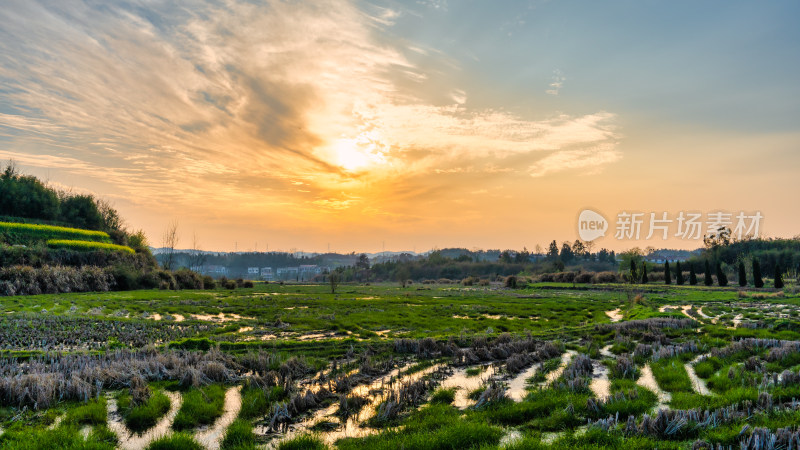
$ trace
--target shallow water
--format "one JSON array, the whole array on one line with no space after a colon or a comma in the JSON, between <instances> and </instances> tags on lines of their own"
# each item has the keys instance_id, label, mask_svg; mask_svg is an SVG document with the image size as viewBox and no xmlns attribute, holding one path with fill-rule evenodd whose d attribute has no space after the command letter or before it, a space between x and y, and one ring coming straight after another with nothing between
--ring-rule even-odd
<instances>
[{"instance_id":1,"label":"shallow water","mask_svg":"<svg viewBox=\"0 0 800 450\"><path fill-rule=\"evenodd\" d=\"M361 384L353 388L348 395L356 395L368 398L369 402L356 414L343 421L333 415L338 409L338 401L327 407L316 411L308 418L290 427L289 431L279 438L273 439L265 448L276 448L282 442L305 432L319 422L324 421L335 423L339 425L337 429L330 431L315 432L327 445L332 445L336 440L346 437L363 437L383 431L375 428L360 427L360 423L372 417L375 413L376 409L384 399L391 389L401 383L408 383L413 382L439 369L444 364L439 364L407 376L401 374L414 364L410 363L402 367L395 369L383 376L377 378L371 382ZM254 429L257 434L268 434L266 427L261 426Z\"/></svg>"},{"instance_id":2,"label":"shallow water","mask_svg":"<svg viewBox=\"0 0 800 450\"><path fill-rule=\"evenodd\" d=\"M569 350L561 356L561 363L557 369L551 372L546 375L546 384L552 383L554 381L559 378L569 363L576 352L572 350Z\"/></svg>"},{"instance_id":3,"label":"shallow water","mask_svg":"<svg viewBox=\"0 0 800 450\"><path fill-rule=\"evenodd\" d=\"M509 397L516 402L522 401L529 391L525 388L528 386L527 380L535 375L539 368L539 364L535 364L517 375L509 381L506 392Z\"/></svg>"},{"instance_id":4,"label":"shallow water","mask_svg":"<svg viewBox=\"0 0 800 450\"><path fill-rule=\"evenodd\" d=\"M141 434L137 434L128 429L118 412L118 407L115 399L109 395L107 398L107 415L108 427L117 437L119 441L118 448L126 450L139 450L143 449L153 441L157 439L172 433L171 426L180 408L182 401L180 393L168 391L163 392L170 400L170 410L157 422L155 426Z\"/></svg>"},{"instance_id":5,"label":"shallow water","mask_svg":"<svg viewBox=\"0 0 800 450\"><path fill-rule=\"evenodd\" d=\"M668 403L671 399L671 395L667 392L661 390L653 375L652 370L648 364L643 367L639 378L636 383L638 385L650 390L656 394L659 402L655 409L669 409Z\"/></svg>"},{"instance_id":6,"label":"shallow water","mask_svg":"<svg viewBox=\"0 0 800 450\"><path fill-rule=\"evenodd\" d=\"M689 363L685 364L685 368L690 379L692 383L693 388L698 394L703 395L712 395L711 391L707 387L705 380L698 377L694 369L694 365L701 358L709 355L700 355L694 359Z\"/></svg>"},{"instance_id":7,"label":"shallow water","mask_svg":"<svg viewBox=\"0 0 800 450\"><path fill-rule=\"evenodd\" d=\"M475 376L468 376L466 373L467 368L460 368L454 371L454 373L445 378L440 386L443 388L456 388L455 396L453 404L460 409L465 409L475 402L467 397L470 392L481 387L492 377L496 374L496 368L492 365L484 365L480 374Z\"/></svg>"},{"instance_id":8,"label":"shallow water","mask_svg":"<svg viewBox=\"0 0 800 450\"><path fill-rule=\"evenodd\" d=\"M611 384L608 378L608 368L603 364L598 361L593 361L593 374L590 383L590 388L597 398L601 400L607 398L610 394L610 386Z\"/></svg>"},{"instance_id":9,"label":"shallow water","mask_svg":"<svg viewBox=\"0 0 800 450\"><path fill-rule=\"evenodd\" d=\"M618 322L622 320L623 316L622 316L620 308L616 308L616 309L608 311L605 311L605 314L609 317L611 322Z\"/></svg>"},{"instance_id":10,"label":"shallow water","mask_svg":"<svg viewBox=\"0 0 800 450\"><path fill-rule=\"evenodd\" d=\"M238 415L242 405L241 393L241 386L237 386L228 389L225 395L223 415L218 418L211 426L204 430L201 430L195 433L195 440L204 447L211 450L218 450L226 430Z\"/></svg>"}]
</instances>

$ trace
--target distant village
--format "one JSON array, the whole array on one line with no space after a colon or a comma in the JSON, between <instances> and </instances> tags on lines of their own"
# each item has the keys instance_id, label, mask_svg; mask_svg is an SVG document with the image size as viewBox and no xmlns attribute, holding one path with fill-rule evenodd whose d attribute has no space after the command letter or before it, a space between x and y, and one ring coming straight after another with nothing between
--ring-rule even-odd
<instances>
[{"instance_id":1,"label":"distant village","mask_svg":"<svg viewBox=\"0 0 800 450\"><path fill-rule=\"evenodd\" d=\"M246 274L246 279L269 281L319 281L324 274L330 273L331 268L327 266L322 266L309 264L292 267L247 267ZM221 265L204 265L192 267L192 270L204 275L209 275L215 278L240 276L244 275L238 272L234 273L225 266Z\"/></svg>"}]
</instances>

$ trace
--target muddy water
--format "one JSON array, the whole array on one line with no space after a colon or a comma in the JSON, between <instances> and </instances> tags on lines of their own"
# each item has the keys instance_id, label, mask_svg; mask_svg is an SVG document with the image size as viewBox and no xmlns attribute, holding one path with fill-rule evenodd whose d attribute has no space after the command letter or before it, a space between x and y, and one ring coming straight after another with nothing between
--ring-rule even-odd
<instances>
[{"instance_id":1,"label":"muddy water","mask_svg":"<svg viewBox=\"0 0 800 450\"><path fill-rule=\"evenodd\" d=\"M593 361L593 372L589 387L598 399L606 399L610 394L610 388L611 384L608 377L608 368L603 364L598 361Z\"/></svg>"},{"instance_id":2,"label":"muddy water","mask_svg":"<svg viewBox=\"0 0 800 450\"><path fill-rule=\"evenodd\" d=\"M685 368L690 379L692 383L693 388L698 394L703 395L712 395L711 391L707 388L705 380L698 377L694 369L694 365L701 358L709 355L700 355L694 359L689 363L685 364Z\"/></svg>"},{"instance_id":3,"label":"muddy water","mask_svg":"<svg viewBox=\"0 0 800 450\"><path fill-rule=\"evenodd\" d=\"M225 395L223 415L216 420L213 425L206 429L198 431L195 435L195 440L205 448L211 450L218 450L225 432L230 424L235 420L238 415L242 405L241 393L241 386L237 386L228 389Z\"/></svg>"},{"instance_id":4,"label":"muddy water","mask_svg":"<svg viewBox=\"0 0 800 450\"><path fill-rule=\"evenodd\" d=\"M551 383L560 377L563 372L573 357L577 353L573 350L569 350L561 356L561 363L557 369L551 372L546 375L546 380L545 384Z\"/></svg>"},{"instance_id":5,"label":"muddy water","mask_svg":"<svg viewBox=\"0 0 800 450\"><path fill-rule=\"evenodd\" d=\"M332 431L314 433L330 446L337 440L346 437L362 437L382 431L374 428L359 427L360 423L372 417L378 406L382 403L392 387L402 383L411 383L439 369L444 364L439 364L407 376L403 376L402 372L412 365L411 363L403 367L396 369L385 375L376 379L370 383L361 384L352 389L350 395L355 395L367 397L369 401L357 414L350 417L344 422L337 417L333 415L338 409L338 401L328 407L317 411L307 419L292 426L288 433L278 439L272 440L265 448L276 448L282 442L308 431L315 424L322 421L337 423L339 427ZM267 434L265 427L257 427L253 430L258 434Z\"/></svg>"},{"instance_id":6,"label":"muddy water","mask_svg":"<svg viewBox=\"0 0 800 450\"><path fill-rule=\"evenodd\" d=\"M622 316L620 308L616 308L616 309L604 312L609 318L611 322L618 322L622 320L623 316Z\"/></svg>"},{"instance_id":7,"label":"muddy water","mask_svg":"<svg viewBox=\"0 0 800 450\"><path fill-rule=\"evenodd\" d=\"M654 392L658 397L658 405L656 406L656 410L661 409L669 409L668 403L671 399L671 395L668 393L661 390L653 375L651 367L647 364L642 368L640 377L637 381L637 385L641 386Z\"/></svg>"},{"instance_id":8,"label":"muddy water","mask_svg":"<svg viewBox=\"0 0 800 450\"><path fill-rule=\"evenodd\" d=\"M467 397L470 392L481 387L492 377L496 374L496 368L492 365L485 365L479 375L470 377L466 375L466 368L462 368L455 370L453 374L447 377L441 384L441 388L456 388L455 397L453 404L460 409L465 409L475 403Z\"/></svg>"},{"instance_id":9,"label":"muddy water","mask_svg":"<svg viewBox=\"0 0 800 450\"><path fill-rule=\"evenodd\" d=\"M169 398L171 403L169 411L157 422L155 426L141 434L132 433L124 423L121 416L119 415L116 400L109 395L107 399L107 413L108 427L117 437L119 441L118 448L125 450L141 450L145 448L154 440L172 433L170 427L173 422L182 402L182 398L180 394L175 392L163 391Z\"/></svg>"}]
</instances>

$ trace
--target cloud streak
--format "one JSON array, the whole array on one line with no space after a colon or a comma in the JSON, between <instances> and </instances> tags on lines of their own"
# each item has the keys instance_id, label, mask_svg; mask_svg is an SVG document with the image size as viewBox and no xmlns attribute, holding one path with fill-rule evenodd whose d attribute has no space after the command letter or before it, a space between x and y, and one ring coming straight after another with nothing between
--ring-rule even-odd
<instances>
[{"instance_id":1,"label":"cloud streak","mask_svg":"<svg viewBox=\"0 0 800 450\"><path fill-rule=\"evenodd\" d=\"M403 43L394 46L383 34L403 12L384 8L360 9L350 2L250 2L231 0L220 2L124 2L97 6L13 0L0 11L0 80L6 88L0 92L0 156L11 157L28 166L56 169L113 187L114 194L155 210L196 213L198 204L214 204L218 215L242 216L233 204L251 204L255 218L270 212L273 222L286 224L318 214L339 213L364 206L358 213L397 217L409 208L380 202L378 196L400 190L408 193L402 200L409 203L442 190L432 179L441 174L463 175L452 183L473 183L475 172L496 175L526 171L536 177L615 162L620 156L614 114L601 111L581 116L558 114L537 121L503 109L470 109L468 91L455 85L442 97L433 98L415 86L427 83L426 65L409 61L404 52L415 52L415 61L438 57L438 53ZM414 180L414 188L398 186L398 176ZM557 95L564 78L559 75L552 87ZM399 76L413 81L407 86L396 83Z\"/></svg>"}]
</instances>

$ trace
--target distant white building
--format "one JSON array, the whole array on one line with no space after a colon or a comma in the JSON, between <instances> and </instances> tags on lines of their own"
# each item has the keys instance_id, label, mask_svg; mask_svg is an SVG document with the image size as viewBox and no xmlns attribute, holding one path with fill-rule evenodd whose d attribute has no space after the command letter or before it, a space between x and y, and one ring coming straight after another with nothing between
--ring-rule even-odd
<instances>
[{"instance_id":1,"label":"distant white building","mask_svg":"<svg viewBox=\"0 0 800 450\"><path fill-rule=\"evenodd\" d=\"M258 276L260 272L260 269L257 267L248 267L247 272L249 277L250 276Z\"/></svg>"},{"instance_id":2,"label":"distant white building","mask_svg":"<svg viewBox=\"0 0 800 450\"><path fill-rule=\"evenodd\" d=\"M262 267L260 270L260 275L262 280L269 281L274 281L274 275L273 271L271 267Z\"/></svg>"},{"instance_id":3,"label":"distant white building","mask_svg":"<svg viewBox=\"0 0 800 450\"><path fill-rule=\"evenodd\" d=\"M227 275L228 271L227 267L219 265L208 265L203 267L202 273L210 275L214 275L221 276Z\"/></svg>"},{"instance_id":4,"label":"distant white building","mask_svg":"<svg viewBox=\"0 0 800 450\"><path fill-rule=\"evenodd\" d=\"M299 275L299 267L283 267L277 269L277 279L282 280L291 280L298 279Z\"/></svg>"}]
</instances>

